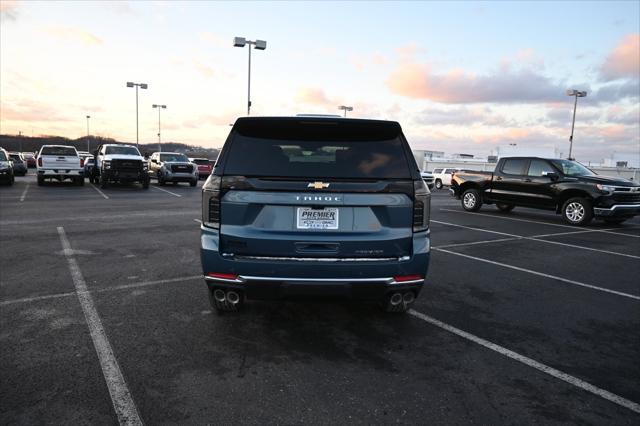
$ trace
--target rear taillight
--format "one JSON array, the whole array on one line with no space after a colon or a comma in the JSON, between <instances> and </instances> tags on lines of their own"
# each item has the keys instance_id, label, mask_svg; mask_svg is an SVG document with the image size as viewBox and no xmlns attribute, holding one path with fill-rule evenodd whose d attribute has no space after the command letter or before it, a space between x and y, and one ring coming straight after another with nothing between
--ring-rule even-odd
<instances>
[{"instance_id":1,"label":"rear taillight","mask_svg":"<svg viewBox=\"0 0 640 426\"><path fill-rule=\"evenodd\" d=\"M399 283L413 281L417 281L422 280L425 278L421 275L419 275L415 274L417 275L412 275L394 276L393 278L395 282Z\"/></svg>"},{"instance_id":2,"label":"rear taillight","mask_svg":"<svg viewBox=\"0 0 640 426\"><path fill-rule=\"evenodd\" d=\"M40 156L37 161L38 166L41 167L43 166L42 159Z\"/></svg>"},{"instance_id":3,"label":"rear taillight","mask_svg":"<svg viewBox=\"0 0 640 426\"><path fill-rule=\"evenodd\" d=\"M80 158L80 167L83 168L84 166L85 160L84 158Z\"/></svg>"},{"instance_id":4,"label":"rear taillight","mask_svg":"<svg viewBox=\"0 0 640 426\"><path fill-rule=\"evenodd\" d=\"M212 228L219 229L220 225L220 216L221 210L220 206L221 190L220 192L221 181L221 177L211 174L203 186L202 197L202 222L204 226Z\"/></svg>"},{"instance_id":5,"label":"rear taillight","mask_svg":"<svg viewBox=\"0 0 640 426\"><path fill-rule=\"evenodd\" d=\"M422 179L414 181L414 195L413 218L413 232L419 232L427 230L429 226L430 214L430 192Z\"/></svg>"}]
</instances>

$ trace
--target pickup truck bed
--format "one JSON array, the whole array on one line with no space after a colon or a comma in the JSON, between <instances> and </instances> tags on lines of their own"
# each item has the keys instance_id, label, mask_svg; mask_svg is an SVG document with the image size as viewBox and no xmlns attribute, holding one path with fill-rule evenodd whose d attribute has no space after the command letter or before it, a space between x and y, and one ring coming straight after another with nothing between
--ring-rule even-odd
<instances>
[{"instance_id":1,"label":"pickup truck bed","mask_svg":"<svg viewBox=\"0 0 640 426\"><path fill-rule=\"evenodd\" d=\"M625 179L600 176L575 161L560 159L546 159L534 157L511 157L500 159L494 172L473 172L465 171L457 172L452 179L451 191L453 195L462 201L462 207L468 211L478 211L483 204L495 204L500 211L509 212L516 206L553 210L563 215L566 222L572 225L586 225L594 218L600 218L609 223L620 223L640 213L640 185Z\"/></svg>"}]
</instances>

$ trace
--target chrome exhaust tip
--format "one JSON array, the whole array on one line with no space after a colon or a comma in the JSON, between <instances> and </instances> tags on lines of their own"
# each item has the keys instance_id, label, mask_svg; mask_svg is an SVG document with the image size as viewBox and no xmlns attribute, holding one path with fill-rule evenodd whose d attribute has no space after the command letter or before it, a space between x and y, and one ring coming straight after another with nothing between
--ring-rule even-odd
<instances>
[{"instance_id":1,"label":"chrome exhaust tip","mask_svg":"<svg viewBox=\"0 0 640 426\"><path fill-rule=\"evenodd\" d=\"M396 306L403 302L403 297L401 293L394 293L390 298L390 303L392 306Z\"/></svg>"},{"instance_id":2,"label":"chrome exhaust tip","mask_svg":"<svg viewBox=\"0 0 640 426\"><path fill-rule=\"evenodd\" d=\"M228 302L234 305L238 304L240 300L240 297L238 293L234 291L229 291L226 293L226 297L228 301Z\"/></svg>"},{"instance_id":3,"label":"chrome exhaust tip","mask_svg":"<svg viewBox=\"0 0 640 426\"><path fill-rule=\"evenodd\" d=\"M409 291L403 295L403 300L406 305L413 303L415 299L415 296L413 292Z\"/></svg>"},{"instance_id":4,"label":"chrome exhaust tip","mask_svg":"<svg viewBox=\"0 0 640 426\"><path fill-rule=\"evenodd\" d=\"M224 291L220 289L216 289L213 294L214 297L216 301L221 302L219 303L225 302L226 298L225 292Z\"/></svg>"}]
</instances>

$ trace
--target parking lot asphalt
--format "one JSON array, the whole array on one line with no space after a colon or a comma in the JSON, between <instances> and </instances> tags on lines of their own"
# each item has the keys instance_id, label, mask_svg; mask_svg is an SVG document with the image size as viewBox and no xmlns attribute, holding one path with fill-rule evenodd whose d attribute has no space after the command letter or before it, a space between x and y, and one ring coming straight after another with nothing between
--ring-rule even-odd
<instances>
[{"instance_id":1,"label":"parking lot asphalt","mask_svg":"<svg viewBox=\"0 0 640 426\"><path fill-rule=\"evenodd\" d=\"M615 227L596 222L584 229L567 226L552 212L516 208L511 214L501 214L491 205L474 214L465 212L446 190L432 193L432 257L425 287L408 315L390 315L367 303L249 302L241 313L219 316L211 311L201 274L199 252L200 189L183 184L143 189L136 185L101 189L87 182L83 188L61 183L37 187L33 172L0 191L0 423L97 424L157 424L298 423L323 424L360 423L453 424L639 424L640 413L640 217Z\"/></svg>"}]
</instances>

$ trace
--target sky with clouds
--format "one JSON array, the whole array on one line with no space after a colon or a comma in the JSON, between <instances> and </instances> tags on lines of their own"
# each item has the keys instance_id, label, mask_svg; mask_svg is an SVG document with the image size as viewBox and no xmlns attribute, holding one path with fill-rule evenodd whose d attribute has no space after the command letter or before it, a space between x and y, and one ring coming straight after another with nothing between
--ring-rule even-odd
<instances>
[{"instance_id":1,"label":"sky with clouds","mask_svg":"<svg viewBox=\"0 0 640 426\"><path fill-rule=\"evenodd\" d=\"M267 50L252 52L252 115L290 115L300 113L338 113L339 104L354 106L353 117L399 120L413 148L482 155L508 143L567 152L574 99L565 95L566 89L588 90L588 97L579 99L574 140L574 156L586 162L613 156L640 163L640 2L557 2L378 2L106 2L20 1L0 0L0 132L6 134L61 135L74 138L86 135L86 114L91 115L90 133L135 142L135 90L125 86L127 81L147 83L150 89L140 91L140 142L156 142L158 114L151 106L154 102L168 105L162 116L162 139L213 147L221 147L235 118L246 114L248 50L232 47L233 36L267 40Z\"/></svg>"}]
</instances>

